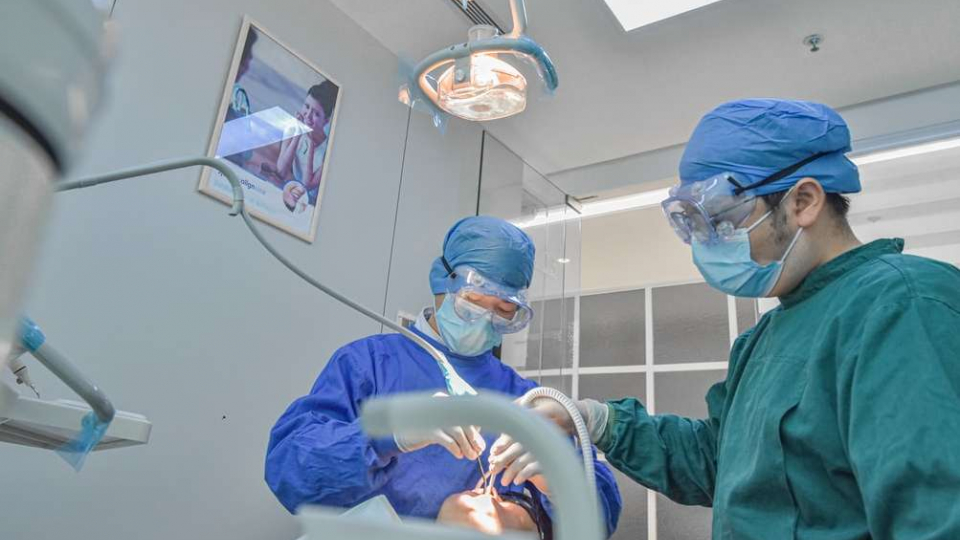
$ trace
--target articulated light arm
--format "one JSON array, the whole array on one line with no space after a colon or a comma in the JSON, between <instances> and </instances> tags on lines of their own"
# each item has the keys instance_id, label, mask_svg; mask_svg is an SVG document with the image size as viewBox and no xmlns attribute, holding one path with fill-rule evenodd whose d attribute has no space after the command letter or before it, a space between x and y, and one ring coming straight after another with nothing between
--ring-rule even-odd
<instances>
[{"instance_id":1,"label":"articulated light arm","mask_svg":"<svg viewBox=\"0 0 960 540\"><path fill-rule=\"evenodd\" d=\"M446 372L449 363L444 355L427 341L410 330L352 300L316 280L301 269L280 252L266 239L245 208L243 190L235 173L223 160L201 156L166 160L104 174L62 183L55 190L61 192L100 185L106 183L168 171L198 166L205 166L215 169L224 175L232 187L233 199L230 214L234 216L239 214L250 231L265 249L290 270L311 285L350 308L409 338L431 355ZM453 382L447 385L453 394L457 388L462 388L461 383L469 388L451 367L447 378Z\"/></svg>"},{"instance_id":2,"label":"articulated light arm","mask_svg":"<svg viewBox=\"0 0 960 540\"><path fill-rule=\"evenodd\" d=\"M520 36L525 33L527 25L527 18L524 0L510 0L511 15L512 21L512 27L511 31L507 36L515 38ZM466 12L468 3L473 0L462 0L463 8Z\"/></svg>"},{"instance_id":3,"label":"articulated light arm","mask_svg":"<svg viewBox=\"0 0 960 540\"><path fill-rule=\"evenodd\" d=\"M527 22L527 16L525 8L524 0L510 0L511 14L513 27L508 35L509 37L518 38L526 32Z\"/></svg>"}]
</instances>

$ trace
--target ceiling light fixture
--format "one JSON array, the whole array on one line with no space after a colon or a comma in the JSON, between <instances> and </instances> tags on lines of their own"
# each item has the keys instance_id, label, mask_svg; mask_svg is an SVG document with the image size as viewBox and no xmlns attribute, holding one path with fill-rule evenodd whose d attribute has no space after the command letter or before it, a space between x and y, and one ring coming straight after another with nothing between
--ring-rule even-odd
<instances>
[{"instance_id":1,"label":"ceiling light fixture","mask_svg":"<svg viewBox=\"0 0 960 540\"><path fill-rule=\"evenodd\" d=\"M860 155L855 155L850 158L855 164L859 166L888 161L940 151L957 148L960 148L960 136L890 149L871 152Z\"/></svg>"},{"instance_id":2,"label":"ceiling light fixture","mask_svg":"<svg viewBox=\"0 0 960 540\"><path fill-rule=\"evenodd\" d=\"M401 89L400 100L412 106L425 97L430 106L452 116L471 121L487 121L513 116L526 108L527 80L518 68L517 61L534 63L549 93L557 89L558 81L555 66L540 45L524 34L527 21L524 0L510 0L513 28L509 34L502 37L494 26L478 25L470 29L467 42L445 48L427 57L416 66L412 83Z\"/></svg>"},{"instance_id":3,"label":"ceiling light fixture","mask_svg":"<svg viewBox=\"0 0 960 540\"><path fill-rule=\"evenodd\" d=\"M506 61L499 58L497 54L485 53L475 53L464 59L455 61L440 77L437 84L437 103L439 107L450 114L467 120L480 121L498 119L520 113L525 109L527 81L517 68ZM469 44L497 37L497 30L493 26L479 25L471 28L469 35Z\"/></svg>"},{"instance_id":4,"label":"ceiling light fixture","mask_svg":"<svg viewBox=\"0 0 960 540\"><path fill-rule=\"evenodd\" d=\"M646 0L642 1L632 0L604 0L625 31L630 31L640 27L648 25L715 3L721 0Z\"/></svg>"},{"instance_id":5,"label":"ceiling light fixture","mask_svg":"<svg viewBox=\"0 0 960 540\"><path fill-rule=\"evenodd\" d=\"M564 211L560 208L552 209L525 220L514 221L514 224L521 228L526 228L562 222L577 218L595 217L625 211L659 206L661 202L669 196L669 188L651 190L614 198L597 200L583 203L581 213L577 213L570 210Z\"/></svg>"}]
</instances>

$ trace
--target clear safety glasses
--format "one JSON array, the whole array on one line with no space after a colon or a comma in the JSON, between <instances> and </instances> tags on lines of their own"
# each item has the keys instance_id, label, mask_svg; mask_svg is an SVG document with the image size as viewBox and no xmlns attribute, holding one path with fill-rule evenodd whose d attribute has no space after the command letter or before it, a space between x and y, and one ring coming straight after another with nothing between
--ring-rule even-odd
<instances>
[{"instance_id":1,"label":"clear safety glasses","mask_svg":"<svg viewBox=\"0 0 960 540\"><path fill-rule=\"evenodd\" d=\"M453 295L455 311L460 318L468 322L489 318L495 331L502 334L508 334L518 332L524 329L532 319L533 311L527 302L525 290L507 287L491 281L470 266L459 266L451 275L452 280L448 292ZM510 303L509 309L502 309L502 302Z\"/></svg>"},{"instance_id":2,"label":"clear safety glasses","mask_svg":"<svg viewBox=\"0 0 960 540\"><path fill-rule=\"evenodd\" d=\"M722 173L703 181L679 185L670 189L670 197L661 203L663 211L675 232L687 245L694 241L704 244L712 243L730 238L734 233L754 211L757 199L754 194L738 193L738 186L747 185L734 173Z\"/></svg>"},{"instance_id":3,"label":"clear safety glasses","mask_svg":"<svg viewBox=\"0 0 960 540\"><path fill-rule=\"evenodd\" d=\"M737 173L727 172L719 174L702 181L677 185L670 190L670 197L660 204L673 229L684 242L689 244L693 241L703 244L707 244L728 240L753 212L757 203L756 188L776 182L793 174L809 163L832 152L823 152L812 155L754 183Z\"/></svg>"}]
</instances>

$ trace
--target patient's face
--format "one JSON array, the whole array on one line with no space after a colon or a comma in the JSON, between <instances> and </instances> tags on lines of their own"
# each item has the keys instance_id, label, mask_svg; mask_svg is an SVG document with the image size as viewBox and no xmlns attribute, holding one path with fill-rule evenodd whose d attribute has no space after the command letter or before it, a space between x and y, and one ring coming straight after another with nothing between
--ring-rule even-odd
<instances>
[{"instance_id":1,"label":"patient's face","mask_svg":"<svg viewBox=\"0 0 960 540\"><path fill-rule=\"evenodd\" d=\"M485 494L480 490L473 490L452 495L446 499L440 510L437 521L446 524L466 527L489 534L500 534L507 530L520 531L537 531L536 525L525 509L514 503L502 500L495 494Z\"/></svg>"}]
</instances>

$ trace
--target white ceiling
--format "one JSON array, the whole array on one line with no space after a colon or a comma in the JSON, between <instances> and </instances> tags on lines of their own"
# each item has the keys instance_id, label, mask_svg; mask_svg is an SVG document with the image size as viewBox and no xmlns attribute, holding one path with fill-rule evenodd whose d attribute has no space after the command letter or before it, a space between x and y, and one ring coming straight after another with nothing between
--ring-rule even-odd
<instances>
[{"instance_id":1,"label":"white ceiling","mask_svg":"<svg viewBox=\"0 0 960 540\"><path fill-rule=\"evenodd\" d=\"M960 3L956 0L926 0L917 3L898 0L727 0L626 34L602 0L527 0L530 35L544 46L559 67L560 87L554 98L532 101L523 115L487 124L487 129L539 171L547 174L683 143L702 114L722 101L750 96L776 96L819 100L837 108L960 79L960 31ZM414 61L444 46L464 41L469 22L446 0L331 0L401 58ZM507 0L479 0L502 24L510 25ZM817 32L826 38L819 53L811 53L801 43L806 35Z\"/></svg>"}]
</instances>

